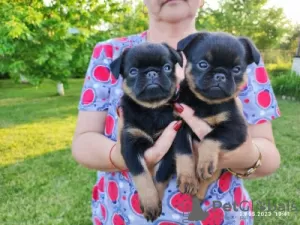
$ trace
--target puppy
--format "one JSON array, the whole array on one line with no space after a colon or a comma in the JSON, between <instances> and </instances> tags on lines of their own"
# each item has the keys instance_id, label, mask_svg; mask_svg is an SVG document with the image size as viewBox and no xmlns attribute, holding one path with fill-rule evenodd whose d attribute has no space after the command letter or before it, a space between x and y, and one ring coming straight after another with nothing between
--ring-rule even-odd
<instances>
[{"instance_id":1,"label":"puppy","mask_svg":"<svg viewBox=\"0 0 300 225\"><path fill-rule=\"evenodd\" d=\"M175 142L177 156L189 164L185 163L185 172L190 174L191 180L196 179L201 181L197 196L198 198L203 200L209 184L218 179L221 171L217 170L218 156L221 151L232 151L236 149L245 142L247 134L247 125L235 101L235 98L247 79L246 71L247 65L254 63L259 63L260 55L256 47L251 40L245 37L235 37L227 33L219 32L199 32L190 35L180 41L177 46L177 51L183 52L186 57L187 61L185 68L185 78L180 84L180 88L178 100L194 109L195 115L208 123L214 129L200 141L187 124L183 124L176 137ZM192 141L199 141L198 156L196 164L193 163L192 152ZM189 182L190 188L194 188L195 183Z\"/></svg>"},{"instance_id":2,"label":"puppy","mask_svg":"<svg viewBox=\"0 0 300 225\"><path fill-rule=\"evenodd\" d=\"M172 99L173 101L176 96L177 79L175 73L175 66L177 63L182 67L183 62L182 55L165 43L157 44L144 43L126 50L116 59L111 63L110 67L112 72L117 79L121 73L123 80L123 86L124 94L121 100L121 104L124 114L124 124L123 128L120 132L121 138L121 153L128 168L131 173L139 195L141 209L147 221L154 221L161 213L161 200L163 196L164 190L171 176L175 170L175 166L173 158L174 154L173 146L155 167L154 172L154 181L151 172L147 167L144 157L144 153L148 148L152 147L164 129L174 120Z\"/></svg>"}]
</instances>

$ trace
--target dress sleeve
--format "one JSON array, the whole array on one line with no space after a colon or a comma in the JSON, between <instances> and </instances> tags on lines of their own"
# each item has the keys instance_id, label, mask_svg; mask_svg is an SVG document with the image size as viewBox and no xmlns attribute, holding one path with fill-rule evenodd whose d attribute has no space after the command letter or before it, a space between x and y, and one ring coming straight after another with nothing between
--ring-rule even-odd
<instances>
[{"instance_id":1,"label":"dress sleeve","mask_svg":"<svg viewBox=\"0 0 300 225\"><path fill-rule=\"evenodd\" d=\"M273 120L274 119L280 117L280 112L277 100L272 88L270 80L263 61L262 56L258 64L253 63L247 66L247 72L248 78L247 83L240 93L239 97L242 102L245 117L249 124L258 124Z\"/></svg>"},{"instance_id":2,"label":"dress sleeve","mask_svg":"<svg viewBox=\"0 0 300 225\"><path fill-rule=\"evenodd\" d=\"M80 101L78 107L79 111L103 111L108 109L109 105L110 96L111 84L114 79L110 71L109 65L113 57L113 47L110 41L101 42L96 45L93 50L85 77L83 85L81 92Z\"/></svg>"}]
</instances>

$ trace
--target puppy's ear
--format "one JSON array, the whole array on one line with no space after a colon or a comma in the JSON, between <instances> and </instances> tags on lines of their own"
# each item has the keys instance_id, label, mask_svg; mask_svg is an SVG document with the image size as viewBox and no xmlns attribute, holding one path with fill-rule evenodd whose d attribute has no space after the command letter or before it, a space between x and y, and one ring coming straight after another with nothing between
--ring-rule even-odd
<instances>
[{"instance_id":1,"label":"puppy's ear","mask_svg":"<svg viewBox=\"0 0 300 225\"><path fill-rule=\"evenodd\" d=\"M255 45L252 41L252 40L247 37L238 37L239 40L243 45L246 51L246 56L247 62L248 64L252 64L254 61L257 65L259 63L260 59L260 53L256 46Z\"/></svg>"},{"instance_id":2,"label":"puppy's ear","mask_svg":"<svg viewBox=\"0 0 300 225\"><path fill-rule=\"evenodd\" d=\"M177 51L184 51L197 37L197 39L200 38L200 39L205 36L208 35L208 32L198 32L187 36L179 41L177 45Z\"/></svg>"},{"instance_id":3,"label":"puppy's ear","mask_svg":"<svg viewBox=\"0 0 300 225\"><path fill-rule=\"evenodd\" d=\"M119 77L119 75L123 73L123 61L128 50L129 49L125 49L121 54L119 57L112 61L110 65L110 69L112 73L115 77L117 80Z\"/></svg>"},{"instance_id":4,"label":"puppy's ear","mask_svg":"<svg viewBox=\"0 0 300 225\"><path fill-rule=\"evenodd\" d=\"M174 61L179 62L177 63L181 66L179 67L183 67L183 58L181 53L177 51L166 43L163 43L161 44L168 48L169 51L171 55L174 60Z\"/></svg>"}]
</instances>

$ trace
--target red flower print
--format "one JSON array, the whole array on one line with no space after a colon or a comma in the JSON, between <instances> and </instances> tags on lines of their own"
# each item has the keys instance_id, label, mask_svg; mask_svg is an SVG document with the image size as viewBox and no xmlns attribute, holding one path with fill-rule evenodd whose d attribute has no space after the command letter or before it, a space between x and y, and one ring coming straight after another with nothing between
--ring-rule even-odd
<instances>
[{"instance_id":1,"label":"red flower print","mask_svg":"<svg viewBox=\"0 0 300 225\"><path fill-rule=\"evenodd\" d=\"M86 89L83 93L82 98L82 102L80 102L84 105L88 105L94 102L96 95L95 97L95 93L93 89L91 88Z\"/></svg>"},{"instance_id":2,"label":"red flower print","mask_svg":"<svg viewBox=\"0 0 300 225\"><path fill-rule=\"evenodd\" d=\"M115 121L113 117L111 115L107 115L105 125L105 134L107 135L111 135L113 131L115 125Z\"/></svg>"},{"instance_id":3,"label":"red flower print","mask_svg":"<svg viewBox=\"0 0 300 225\"><path fill-rule=\"evenodd\" d=\"M260 92L257 95L257 101L260 107L264 108L265 109L269 107L270 107L271 103L271 96L269 90L264 90Z\"/></svg>"},{"instance_id":4,"label":"red flower print","mask_svg":"<svg viewBox=\"0 0 300 225\"><path fill-rule=\"evenodd\" d=\"M108 82L111 76L109 68L105 66L98 66L94 68L93 72L93 76L97 81L104 82Z\"/></svg>"}]
</instances>

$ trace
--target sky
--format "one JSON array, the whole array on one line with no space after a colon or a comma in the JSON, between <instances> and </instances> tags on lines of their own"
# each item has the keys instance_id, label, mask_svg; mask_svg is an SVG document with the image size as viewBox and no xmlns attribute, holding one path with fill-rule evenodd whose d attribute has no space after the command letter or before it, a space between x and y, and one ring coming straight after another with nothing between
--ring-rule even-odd
<instances>
[{"instance_id":1,"label":"sky","mask_svg":"<svg viewBox=\"0 0 300 225\"><path fill-rule=\"evenodd\" d=\"M267 4L268 6L272 6L279 7L283 8L285 13L287 17L288 18L295 23L300 23L300 8L296 6L297 2L296 0L269 0ZM216 7L218 2L218 0L206 0L212 7ZM298 3L299 5L299 2Z\"/></svg>"},{"instance_id":2,"label":"sky","mask_svg":"<svg viewBox=\"0 0 300 225\"><path fill-rule=\"evenodd\" d=\"M300 23L300 7L295 5L300 3L299 2L299 0L297 4L296 2L298 1L294 0L269 0L270 3L269 4L279 7L282 7L284 10L288 18L292 20L294 22L296 22Z\"/></svg>"}]
</instances>

